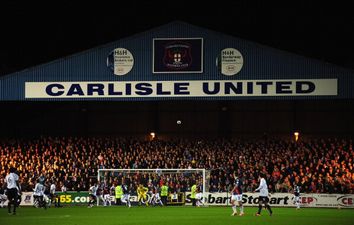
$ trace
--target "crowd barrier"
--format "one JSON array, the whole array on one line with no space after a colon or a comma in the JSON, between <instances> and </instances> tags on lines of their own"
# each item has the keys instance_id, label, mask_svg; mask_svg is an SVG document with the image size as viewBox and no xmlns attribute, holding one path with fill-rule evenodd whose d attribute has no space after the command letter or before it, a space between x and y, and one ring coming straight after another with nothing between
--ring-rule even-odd
<instances>
[{"instance_id":1,"label":"crowd barrier","mask_svg":"<svg viewBox=\"0 0 354 225\"><path fill-rule=\"evenodd\" d=\"M317 194L301 194L300 201L302 207L311 207L318 208L316 207L335 208L354 208L354 194ZM89 199L88 192L59 192L58 197L62 205L80 205L87 204ZM206 205L213 206L226 206L230 205L230 194L225 192L221 193L214 193L206 192L203 200ZM293 194L289 193L275 193L270 195L269 199L272 206L281 207L295 207L294 202L294 198ZM246 206L257 206L259 198L259 193L243 193L243 204ZM21 205L25 206L29 206L33 205L33 192L23 192L21 198ZM185 205L191 205L191 192L186 192L186 198ZM131 199L132 203L137 202L137 196L133 195L132 194ZM112 196L111 200L114 201L114 197Z\"/></svg>"}]
</instances>

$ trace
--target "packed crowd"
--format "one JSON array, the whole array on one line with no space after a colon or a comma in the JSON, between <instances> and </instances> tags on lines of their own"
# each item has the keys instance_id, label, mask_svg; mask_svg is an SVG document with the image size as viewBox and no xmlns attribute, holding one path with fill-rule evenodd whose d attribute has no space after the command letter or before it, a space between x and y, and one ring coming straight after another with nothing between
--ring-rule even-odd
<instances>
[{"instance_id":1,"label":"packed crowd","mask_svg":"<svg viewBox=\"0 0 354 225\"><path fill-rule=\"evenodd\" d=\"M159 140L147 141L134 138L91 138L69 137L43 137L38 139L24 140L1 140L0 145L0 182L2 182L11 166L17 167L23 191L32 191L38 177L43 176L55 183L58 190L79 191L87 191L92 184L96 182L98 169L109 168L129 169L136 168L148 168L152 169L161 168L203 168L210 170L209 185L209 192L222 192L230 190L235 174L243 179L245 191L253 191L258 185L257 177L259 173L264 173L271 192L290 192L294 182L300 185L303 192L322 193L354 193L354 167L353 162L354 154L352 140L348 139L339 140L335 139L313 139L306 141L264 140L218 139L212 140L197 139ZM163 175L168 182L171 189L182 191L189 189L191 179L197 179L187 174ZM152 174L141 175L146 181L161 182L157 178L161 176Z\"/></svg>"}]
</instances>

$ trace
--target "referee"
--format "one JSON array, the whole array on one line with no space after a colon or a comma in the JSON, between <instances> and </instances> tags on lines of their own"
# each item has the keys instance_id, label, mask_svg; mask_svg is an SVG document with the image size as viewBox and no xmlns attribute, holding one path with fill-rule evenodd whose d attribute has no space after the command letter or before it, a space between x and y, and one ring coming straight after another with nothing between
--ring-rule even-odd
<instances>
[{"instance_id":1,"label":"referee","mask_svg":"<svg viewBox=\"0 0 354 225\"><path fill-rule=\"evenodd\" d=\"M6 176L5 180L5 184L7 189L8 205L8 214L11 215L16 215L16 211L18 194L19 187L18 182L19 178L17 174L15 173L16 171L16 169L12 167L11 167L9 171L10 173ZM11 205L13 205L13 210L11 213Z\"/></svg>"}]
</instances>

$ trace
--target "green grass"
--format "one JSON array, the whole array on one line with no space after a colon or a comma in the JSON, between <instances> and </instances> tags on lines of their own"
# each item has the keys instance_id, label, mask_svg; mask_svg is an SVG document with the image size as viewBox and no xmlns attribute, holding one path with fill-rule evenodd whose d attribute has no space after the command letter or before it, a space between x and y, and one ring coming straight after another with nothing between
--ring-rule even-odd
<instances>
[{"instance_id":1,"label":"green grass","mask_svg":"<svg viewBox=\"0 0 354 225\"><path fill-rule=\"evenodd\" d=\"M273 208L273 217L269 216L267 211L263 211L261 217L253 216L258 208L250 207L245 207L245 216L241 217L239 216L231 217L232 211L230 207L206 207L202 208L182 207L138 207L127 208L125 207L97 207L89 208L76 206L75 207L40 209L29 207L23 207L19 208L16 215L8 215L6 208L0 209L0 225L93 225L118 225L122 224L133 225L143 225L147 224L156 225L181 225L218 225L243 224L248 225L259 224L264 225L268 224L273 225L350 225L354 224L354 209L323 209L303 208L299 210L292 208Z\"/></svg>"}]
</instances>

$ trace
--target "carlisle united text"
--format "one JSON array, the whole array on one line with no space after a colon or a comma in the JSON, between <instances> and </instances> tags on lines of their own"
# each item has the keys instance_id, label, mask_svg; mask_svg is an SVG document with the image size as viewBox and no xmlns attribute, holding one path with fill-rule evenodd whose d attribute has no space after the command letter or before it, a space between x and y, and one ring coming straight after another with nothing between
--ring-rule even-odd
<instances>
[{"instance_id":1,"label":"carlisle united text","mask_svg":"<svg viewBox=\"0 0 354 225\"><path fill-rule=\"evenodd\" d=\"M107 97L111 98L120 97L206 97L251 96L285 96L328 95L337 95L337 80L331 79L324 79L322 80L245 80L231 81L227 80L217 81L204 81L200 80L188 81L135 81L121 82L117 81L91 82L26 82L26 98L90 98L94 97L98 98ZM327 87L332 84L335 90L328 90L328 88L318 88L325 85ZM326 93L322 93L324 89Z\"/></svg>"}]
</instances>

